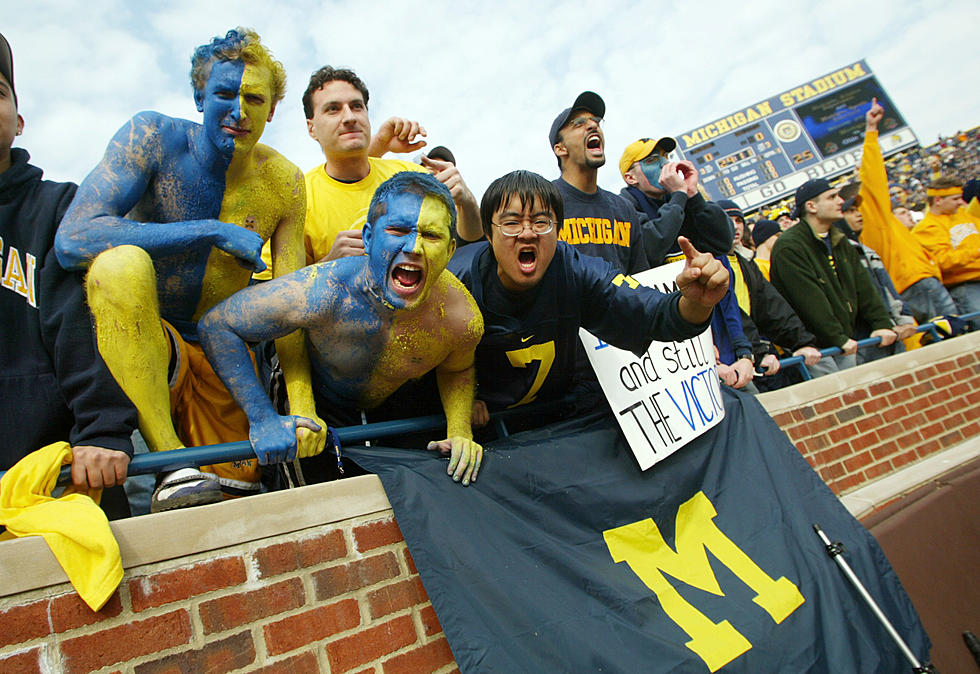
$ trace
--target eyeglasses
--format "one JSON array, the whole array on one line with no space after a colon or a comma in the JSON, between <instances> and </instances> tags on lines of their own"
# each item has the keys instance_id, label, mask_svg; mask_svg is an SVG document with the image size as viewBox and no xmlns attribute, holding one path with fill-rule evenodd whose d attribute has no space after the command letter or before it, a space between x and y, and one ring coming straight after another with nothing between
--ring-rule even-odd
<instances>
[{"instance_id":1,"label":"eyeglasses","mask_svg":"<svg viewBox=\"0 0 980 674\"><path fill-rule=\"evenodd\" d=\"M532 219L523 219L511 218L499 223L490 223L500 229L501 233L505 236L514 237L521 235L524 231L526 226L529 226L532 232L539 235L549 234L553 229L555 222L551 219L540 216Z\"/></svg>"},{"instance_id":2,"label":"eyeglasses","mask_svg":"<svg viewBox=\"0 0 980 674\"><path fill-rule=\"evenodd\" d=\"M586 125L589 121L594 122L597 126L601 125L602 118L597 116L582 116L569 122L569 126L575 129L579 129Z\"/></svg>"}]
</instances>

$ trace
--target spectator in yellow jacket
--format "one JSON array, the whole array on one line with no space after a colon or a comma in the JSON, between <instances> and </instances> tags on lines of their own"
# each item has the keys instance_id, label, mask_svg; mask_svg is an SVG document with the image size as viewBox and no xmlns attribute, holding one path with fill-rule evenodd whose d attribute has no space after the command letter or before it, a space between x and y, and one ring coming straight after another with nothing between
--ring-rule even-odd
<instances>
[{"instance_id":1,"label":"spectator in yellow jacket","mask_svg":"<svg viewBox=\"0 0 980 674\"><path fill-rule=\"evenodd\" d=\"M962 194L962 183L952 176L943 176L931 183L926 193L930 212L913 230L913 234L938 262L942 271L943 281L961 314L980 312L980 219L968 212ZM980 317L970 321L973 329L980 329Z\"/></svg>"},{"instance_id":2,"label":"spectator in yellow jacket","mask_svg":"<svg viewBox=\"0 0 980 674\"><path fill-rule=\"evenodd\" d=\"M937 316L957 313L957 308L943 284L943 276L938 262L928 249L893 213L884 161L878 141L878 124L885 114L883 108L874 98L866 115L866 130L860 172L860 213L863 219L863 228L860 234L861 242L878 253L896 289L919 323L924 323Z\"/></svg>"}]
</instances>

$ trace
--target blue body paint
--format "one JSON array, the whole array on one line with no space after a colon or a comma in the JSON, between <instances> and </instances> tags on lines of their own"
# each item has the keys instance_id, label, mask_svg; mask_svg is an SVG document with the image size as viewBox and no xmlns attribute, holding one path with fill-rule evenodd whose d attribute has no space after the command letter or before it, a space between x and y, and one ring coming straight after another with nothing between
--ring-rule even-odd
<instances>
[{"instance_id":1,"label":"blue body paint","mask_svg":"<svg viewBox=\"0 0 980 674\"><path fill-rule=\"evenodd\" d=\"M387 199L387 212L377 218L375 223L366 223L362 231L366 250L370 250L368 266L372 280L379 290L384 301L394 308L404 308L406 301L393 290L390 283L392 270L398 263L405 261L406 253L417 252L418 220L424 196L408 192L393 195Z\"/></svg>"},{"instance_id":2,"label":"blue body paint","mask_svg":"<svg viewBox=\"0 0 980 674\"><path fill-rule=\"evenodd\" d=\"M641 170L647 179L654 188L666 192L665 188L659 183L659 178L664 165L669 162L667 158L660 156L656 160L644 161L640 163Z\"/></svg>"},{"instance_id":3,"label":"blue body paint","mask_svg":"<svg viewBox=\"0 0 980 674\"><path fill-rule=\"evenodd\" d=\"M220 61L213 64L211 72L204 90L195 92L195 100L199 108L203 113L203 127L211 144L230 161L235 151L235 135L226 130L237 127L242 117L239 93L241 87L245 64L241 61Z\"/></svg>"},{"instance_id":4,"label":"blue body paint","mask_svg":"<svg viewBox=\"0 0 980 674\"><path fill-rule=\"evenodd\" d=\"M125 244L137 245L150 253L156 273L161 315L175 325L187 338L196 339L193 327L202 297L202 286L216 255L232 254L238 260L222 278L230 293L247 284L251 270L263 267L258 254L262 244L275 229L275 222L262 222L257 233L235 223L222 221L222 206L227 196L226 174L234 158L255 146L272 102L250 118L242 110L242 84L247 65L241 61L215 61L205 88L195 92L195 100L203 113L203 125L153 112L140 112L112 138L103 161L85 178L57 234L55 245L59 262L68 269L83 269L103 250Z\"/></svg>"},{"instance_id":5,"label":"blue body paint","mask_svg":"<svg viewBox=\"0 0 980 674\"><path fill-rule=\"evenodd\" d=\"M376 209L374 201L363 234L367 256L348 257L309 266L274 280L244 289L216 306L201 319L201 342L211 362L255 427L262 425L271 435L252 439L257 451L278 453L295 441L287 432L279 432L279 418L250 366L245 343L278 338L297 329L305 329L316 397L327 404L350 409L369 408L380 403L407 379L420 376L442 362L464 339L471 316L456 316L465 325L455 333L439 332L452 321L445 316L445 298L416 313L438 283L442 299L449 293L445 269L455 247L451 234L454 211L448 190L428 175L412 173L411 181L430 181L429 190L438 190L438 195L422 194L395 181L396 190L375 193L384 195ZM412 322L423 316L430 316L430 324ZM472 349L483 329L473 336ZM454 278L458 293L466 293ZM465 414L468 422L471 400Z\"/></svg>"}]
</instances>

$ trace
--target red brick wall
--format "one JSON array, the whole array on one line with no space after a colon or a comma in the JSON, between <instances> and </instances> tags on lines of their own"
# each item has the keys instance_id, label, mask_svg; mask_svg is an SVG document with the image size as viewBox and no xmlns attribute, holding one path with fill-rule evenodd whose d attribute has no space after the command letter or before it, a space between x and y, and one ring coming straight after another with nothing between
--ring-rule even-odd
<instances>
[{"instance_id":1,"label":"red brick wall","mask_svg":"<svg viewBox=\"0 0 980 674\"><path fill-rule=\"evenodd\" d=\"M118 590L102 610L94 614L66 584L50 590L51 594L18 603L15 596L0 609L0 672L88 672L105 667L138 674L181 672L223 672L240 669L293 674L318 671L403 673L456 671L454 660L396 523L389 514L382 519L324 527L300 539L289 536L239 546L208 555L128 571Z\"/></svg>"},{"instance_id":2,"label":"red brick wall","mask_svg":"<svg viewBox=\"0 0 980 674\"><path fill-rule=\"evenodd\" d=\"M254 671L296 674L311 672L456 672L452 654L390 511L231 546L217 551L129 568L119 589L100 612L92 613L66 583L0 598L0 672L86 672L99 669L129 673ZM838 494L851 490L886 473L980 434L980 388L974 384L980 371L975 342L963 337L965 347L954 353L937 345L935 352L888 359L899 372L863 368L761 398L801 452Z\"/></svg>"},{"instance_id":3,"label":"red brick wall","mask_svg":"<svg viewBox=\"0 0 980 674\"><path fill-rule=\"evenodd\" d=\"M974 352L923 365L912 370L861 385L774 415L774 420L789 436L803 455L835 493L842 494L915 461L980 434L980 360Z\"/></svg>"}]
</instances>

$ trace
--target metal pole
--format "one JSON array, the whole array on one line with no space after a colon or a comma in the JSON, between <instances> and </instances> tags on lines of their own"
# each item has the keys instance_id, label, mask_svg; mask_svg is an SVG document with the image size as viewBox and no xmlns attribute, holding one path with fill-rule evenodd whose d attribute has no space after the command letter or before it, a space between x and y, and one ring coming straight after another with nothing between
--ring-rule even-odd
<instances>
[{"instance_id":1,"label":"metal pole","mask_svg":"<svg viewBox=\"0 0 980 674\"><path fill-rule=\"evenodd\" d=\"M814 524L813 528L824 544L828 554L836 563L875 615L909 661L913 667L913 672L919 673L936 672L935 668L931 665L927 664L923 666L920 663L860 581L842 555L844 548L841 543L832 543L825 534L818 524Z\"/></svg>"}]
</instances>

